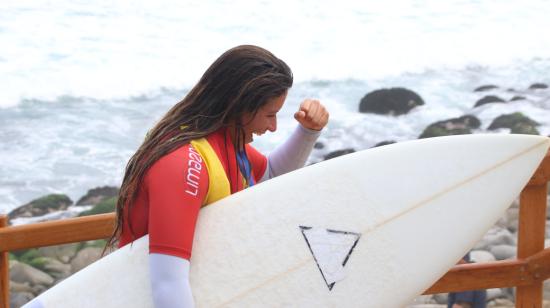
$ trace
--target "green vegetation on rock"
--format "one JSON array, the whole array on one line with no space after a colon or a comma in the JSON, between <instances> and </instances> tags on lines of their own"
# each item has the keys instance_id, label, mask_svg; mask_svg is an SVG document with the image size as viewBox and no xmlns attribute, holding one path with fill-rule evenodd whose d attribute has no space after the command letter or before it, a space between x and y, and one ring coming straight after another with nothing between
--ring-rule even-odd
<instances>
[{"instance_id":1,"label":"green vegetation on rock","mask_svg":"<svg viewBox=\"0 0 550 308\"><path fill-rule=\"evenodd\" d=\"M100 240L95 240L91 241L81 242L77 250L78 251L79 251L85 248L91 247L95 248L99 248L103 249L108 241L102 239Z\"/></svg>"},{"instance_id":2,"label":"green vegetation on rock","mask_svg":"<svg viewBox=\"0 0 550 308\"><path fill-rule=\"evenodd\" d=\"M48 195L32 201L31 203L33 207L42 209L53 208L58 209L60 204L65 204L69 205L72 204L72 200L67 196L63 194L52 194Z\"/></svg>"},{"instance_id":3,"label":"green vegetation on rock","mask_svg":"<svg viewBox=\"0 0 550 308\"><path fill-rule=\"evenodd\" d=\"M14 255L17 256L18 261L22 262L23 263L30 264L32 260L36 258L41 257L41 255L38 249L33 248L31 249L19 251L14 252Z\"/></svg>"},{"instance_id":4,"label":"green vegetation on rock","mask_svg":"<svg viewBox=\"0 0 550 308\"><path fill-rule=\"evenodd\" d=\"M438 126L434 125L436 126L431 126L425 129L425 131L421 134L419 138L426 138L443 136L456 135L471 134L471 130L466 128L451 129L447 129L443 127Z\"/></svg>"},{"instance_id":5,"label":"green vegetation on rock","mask_svg":"<svg viewBox=\"0 0 550 308\"><path fill-rule=\"evenodd\" d=\"M53 212L67 209L72 203L72 200L68 196L61 194L51 194L34 200L29 203L19 207L10 212L8 216L10 220L15 218L22 217L35 217L44 215Z\"/></svg>"},{"instance_id":6,"label":"green vegetation on rock","mask_svg":"<svg viewBox=\"0 0 550 308\"><path fill-rule=\"evenodd\" d=\"M481 121L477 117L470 115L465 115L460 117L439 121L429 125L422 133L418 138L426 138L443 136L458 135L471 134L473 129L478 129L481 125Z\"/></svg>"},{"instance_id":7,"label":"green vegetation on rock","mask_svg":"<svg viewBox=\"0 0 550 308\"><path fill-rule=\"evenodd\" d=\"M114 212L117 200L117 197L113 197L103 201L96 205L91 209L87 211L83 211L83 212L78 215L80 216L85 216L99 214Z\"/></svg>"},{"instance_id":8,"label":"green vegetation on rock","mask_svg":"<svg viewBox=\"0 0 550 308\"><path fill-rule=\"evenodd\" d=\"M524 123L517 123L512 126L511 131L512 134L523 134L538 135L540 134L538 130L532 125L531 125Z\"/></svg>"},{"instance_id":9,"label":"green vegetation on rock","mask_svg":"<svg viewBox=\"0 0 550 308\"><path fill-rule=\"evenodd\" d=\"M43 271L46 271L46 264L47 266L48 259L44 257L37 257L26 263L38 269L39 269Z\"/></svg>"},{"instance_id":10,"label":"green vegetation on rock","mask_svg":"<svg viewBox=\"0 0 550 308\"><path fill-rule=\"evenodd\" d=\"M515 126L519 124L523 126L529 126L534 127L540 125L528 117L524 115L520 112L510 114L502 115L496 118L487 129L491 130L501 128L507 128L511 129ZM519 130L522 128L518 128L515 130Z\"/></svg>"}]
</instances>

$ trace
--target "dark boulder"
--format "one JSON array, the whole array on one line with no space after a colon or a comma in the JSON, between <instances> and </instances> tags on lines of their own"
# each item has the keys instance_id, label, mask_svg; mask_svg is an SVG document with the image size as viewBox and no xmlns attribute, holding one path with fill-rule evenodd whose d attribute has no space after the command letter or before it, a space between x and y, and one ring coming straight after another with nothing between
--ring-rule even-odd
<instances>
[{"instance_id":1,"label":"dark boulder","mask_svg":"<svg viewBox=\"0 0 550 308\"><path fill-rule=\"evenodd\" d=\"M540 133L535 126L529 125L525 123L516 123L516 124L512 126L510 133L515 134L523 134L536 135L540 135Z\"/></svg>"},{"instance_id":2,"label":"dark boulder","mask_svg":"<svg viewBox=\"0 0 550 308\"><path fill-rule=\"evenodd\" d=\"M46 214L58 211L66 210L73 202L69 197L63 194L51 194L34 200L27 204L19 207L12 211L8 215L9 219L12 219L20 217L34 217L46 215Z\"/></svg>"},{"instance_id":3,"label":"dark boulder","mask_svg":"<svg viewBox=\"0 0 550 308\"><path fill-rule=\"evenodd\" d=\"M26 304L30 301L35 297L31 292L11 292L10 295L10 307L21 307Z\"/></svg>"},{"instance_id":4,"label":"dark boulder","mask_svg":"<svg viewBox=\"0 0 550 308\"><path fill-rule=\"evenodd\" d=\"M515 96L511 98L510 101L513 101L524 100L527 98L523 96Z\"/></svg>"},{"instance_id":5,"label":"dark boulder","mask_svg":"<svg viewBox=\"0 0 550 308\"><path fill-rule=\"evenodd\" d=\"M89 190L86 195L79 199L76 205L96 205L102 201L113 197L118 196L119 189L116 187L103 186L105 187L100 187Z\"/></svg>"},{"instance_id":6,"label":"dark boulder","mask_svg":"<svg viewBox=\"0 0 550 308\"><path fill-rule=\"evenodd\" d=\"M531 85L530 84L529 89L533 90L531 89L547 89L548 87L548 85L541 83L535 83Z\"/></svg>"},{"instance_id":7,"label":"dark boulder","mask_svg":"<svg viewBox=\"0 0 550 308\"><path fill-rule=\"evenodd\" d=\"M497 96L488 95L490 96L485 96L479 100L475 103L474 108L477 107L487 104L492 103L505 103L506 101L501 98Z\"/></svg>"},{"instance_id":8,"label":"dark boulder","mask_svg":"<svg viewBox=\"0 0 550 308\"><path fill-rule=\"evenodd\" d=\"M384 141L380 142L373 146L374 147L378 147L392 144L396 143L396 141L390 140L388 141Z\"/></svg>"},{"instance_id":9,"label":"dark boulder","mask_svg":"<svg viewBox=\"0 0 550 308\"><path fill-rule=\"evenodd\" d=\"M369 93L362 98L359 107L359 111L362 113L369 113L393 115L401 115L407 113L415 107L420 105L424 105L423 99L416 93L410 90L403 88L393 88L389 89L380 89Z\"/></svg>"},{"instance_id":10,"label":"dark boulder","mask_svg":"<svg viewBox=\"0 0 550 308\"><path fill-rule=\"evenodd\" d=\"M429 125L422 133L418 138L425 138L443 136L453 135L472 134L471 130L479 128L481 124L480 120L474 116L466 115L461 117L440 121L434 123Z\"/></svg>"},{"instance_id":11,"label":"dark boulder","mask_svg":"<svg viewBox=\"0 0 550 308\"><path fill-rule=\"evenodd\" d=\"M316 142L314 145L314 149L322 149L326 146L321 142Z\"/></svg>"},{"instance_id":12,"label":"dark boulder","mask_svg":"<svg viewBox=\"0 0 550 308\"><path fill-rule=\"evenodd\" d=\"M324 160L328 160L336 157L352 153L356 152L355 151L355 150L351 148L347 148L349 149L345 149L334 151L324 156Z\"/></svg>"},{"instance_id":13,"label":"dark boulder","mask_svg":"<svg viewBox=\"0 0 550 308\"><path fill-rule=\"evenodd\" d=\"M496 118L495 119L488 128L489 130L493 130L501 128L506 128L511 129L511 133L520 134L539 134L538 130L535 128L540 124L519 112L510 114L502 115Z\"/></svg>"},{"instance_id":14,"label":"dark boulder","mask_svg":"<svg viewBox=\"0 0 550 308\"><path fill-rule=\"evenodd\" d=\"M496 89L499 87L495 85L483 85L485 86L481 86L475 89L474 88L474 92L480 92Z\"/></svg>"}]
</instances>

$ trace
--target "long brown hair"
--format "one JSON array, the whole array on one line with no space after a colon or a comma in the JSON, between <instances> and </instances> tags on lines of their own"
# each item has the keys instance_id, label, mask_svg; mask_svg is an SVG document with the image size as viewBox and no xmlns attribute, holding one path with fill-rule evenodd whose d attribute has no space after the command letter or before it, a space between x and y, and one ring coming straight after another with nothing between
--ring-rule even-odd
<instances>
[{"instance_id":1,"label":"long brown hair","mask_svg":"<svg viewBox=\"0 0 550 308\"><path fill-rule=\"evenodd\" d=\"M200 80L181 101L174 105L149 132L142 144L127 164L116 207L116 227L106 247L113 247L118 240L124 223L124 210L128 210L127 217L138 194L141 183L147 171L158 159L195 139L204 137L231 123L236 141L233 146L236 147L244 142L242 116L247 113L254 114L271 99L282 95L292 86L293 80L292 72L287 64L265 49L250 45L242 45L231 49L222 54L206 71ZM133 237L132 225L129 225Z\"/></svg>"}]
</instances>

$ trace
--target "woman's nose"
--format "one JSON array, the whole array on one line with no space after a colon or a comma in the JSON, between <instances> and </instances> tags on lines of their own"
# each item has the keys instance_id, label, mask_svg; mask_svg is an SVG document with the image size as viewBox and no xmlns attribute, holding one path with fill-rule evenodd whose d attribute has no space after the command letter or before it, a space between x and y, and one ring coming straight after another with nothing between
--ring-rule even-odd
<instances>
[{"instance_id":1,"label":"woman's nose","mask_svg":"<svg viewBox=\"0 0 550 308\"><path fill-rule=\"evenodd\" d=\"M270 121L269 125L268 130L272 132L275 132L277 128L277 118L275 117Z\"/></svg>"}]
</instances>

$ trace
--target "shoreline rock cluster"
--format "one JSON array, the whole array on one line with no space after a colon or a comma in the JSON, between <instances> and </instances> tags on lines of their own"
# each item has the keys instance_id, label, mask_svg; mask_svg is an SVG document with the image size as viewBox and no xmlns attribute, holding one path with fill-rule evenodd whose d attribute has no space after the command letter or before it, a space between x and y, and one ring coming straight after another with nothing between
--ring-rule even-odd
<instances>
[{"instance_id":1,"label":"shoreline rock cluster","mask_svg":"<svg viewBox=\"0 0 550 308\"><path fill-rule=\"evenodd\" d=\"M84 242L14 251L9 253L10 283L10 307L20 307L38 295L66 278L99 259L102 255L106 243L104 239ZM9 224L18 219L37 218L33 222L78 216L84 216L110 212L114 211L119 188L106 186L92 189L75 204L68 196L60 194L52 194L39 198L13 210L8 214ZM68 211L72 208L81 208L74 211Z\"/></svg>"},{"instance_id":2,"label":"shoreline rock cluster","mask_svg":"<svg viewBox=\"0 0 550 308\"><path fill-rule=\"evenodd\" d=\"M409 89L396 87L398 88L380 89L368 93L360 100L358 109L360 113L366 113L384 115L395 117L407 114L416 108L427 104L419 94ZM484 85L472 90L481 97L476 101L472 103L471 113L474 113L475 109L488 104L504 104L523 101L527 102L532 100L533 95L547 91L550 87L543 83L534 83L525 90L504 89L496 85ZM440 120L426 126L418 136L419 139L433 137L477 133L481 128L483 123L474 115L467 113L459 117ZM497 116L487 127L488 131L507 129L513 134L541 134L537 128L540 124L520 112L514 112ZM330 159L338 156L355 152L360 149L346 148L324 154L323 159ZM397 142L393 140L382 140L374 147ZM322 149L326 146L321 142L316 143L316 149ZM507 100L502 97L513 96Z\"/></svg>"}]
</instances>

